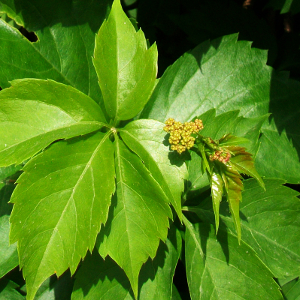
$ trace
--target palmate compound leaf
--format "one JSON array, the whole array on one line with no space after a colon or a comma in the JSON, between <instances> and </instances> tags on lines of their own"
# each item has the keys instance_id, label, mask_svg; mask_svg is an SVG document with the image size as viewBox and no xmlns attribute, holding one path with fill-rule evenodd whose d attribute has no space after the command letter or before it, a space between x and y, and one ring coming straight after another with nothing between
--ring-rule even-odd
<instances>
[{"instance_id":1,"label":"palmate compound leaf","mask_svg":"<svg viewBox=\"0 0 300 300\"><path fill-rule=\"evenodd\" d=\"M169 224L169 218L173 217L168 202L169 202L157 181L153 177L137 155L131 152L116 135L115 146L115 159L117 188L115 196L112 200L111 208L108 220L105 226L100 232L99 239L99 253L104 258L108 255L124 270L131 284L135 297L137 297L138 291L138 278L141 267L146 262L149 257L154 259L160 240L165 241L167 237Z\"/></svg>"},{"instance_id":2,"label":"palmate compound leaf","mask_svg":"<svg viewBox=\"0 0 300 300\"><path fill-rule=\"evenodd\" d=\"M92 250L101 224L106 222L112 195L115 189L114 149L108 133L97 133L83 137L55 143L49 148L32 159L25 165L24 172L18 180L18 184L13 194L11 201L15 204L10 218L11 224L10 243L18 241L18 249L21 267L26 281L29 300L33 299L34 295L43 281L55 272L59 276L68 268L74 273L80 260L86 255L87 250Z\"/></svg>"},{"instance_id":3,"label":"palmate compound leaf","mask_svg":"<svg viewBox=\"0 0 300 300\"><path fill-rule=\"evenodd\" d=\"M121 136L127 146L141 158L145 165L157 182L161 185L162 189L173 206L179 218L182 219L181 204L181 196L184 189L184 181L187 177L187 172L185 162L177 155L172 155L169 150L169 146L164 143L166 136L166 132L163 130L164 124L154 120L139 120L128 123L125 128L120 130Z\"/></svg>"},{"instance_id":4,"label":"palmate compound leaf","mask_svg":"<svg viewBox=\"0 0 300 300\"><path fill-rule=\"evenodd\" d=\"M25 79L12 81L12 87L5 89L0 92L0 165L5 166L21 163L43 149L55 140L68 138L92 132L102 127L106 121L100 108L92 99L75 89L71 87L49 80Z\"/></svg>"},{"instance_id":5,"label":"palmate compound leaf","mask_svg":"<svg viewBox=\"0 0 300 300\"><path fill-rule=\"evenodd\" d=\"M216 238L214 228L208 224L202 223L193 225L184 216L184 222L186 226L185 241L185 256L187 277L191 298L193 300L203 299L204 300L234 300L238 299L253 300L261 299L268 300L278 300L283 299L278 286L274 280L273 275L257 256L255 252L245 243L238 244L235 236L225 230L219 230L218 239Z\"/></svg>"},{"instance_id":6,"label":"palmate compound leaf","mask_svg":"<svg viewBox=\"0 0 300 300\"><path fill-rule=\"evenodd\" d=\"M96 299L103 300L133 300L134 298L129 281L124 272L113 260L108 257L103 261L98 252L94 251L92 255L87 255L78 272L75 276L75 282L72 295L72 300L92 300ZM181 251L182 240L180 232L175 227L171 225L166 242L164 243L161 241L156 255L154 259L149 258L142 268L139 277L139 299L152 300L160 299L167 300L172 300L172 293L174 289L173 284L173 278L175 270Z\"/></svg>"},{"instance_id":7,"label":"palmate compound leaf","mask_svg":"<svg viewBox=\"0 0 300 300\"><path fill-rule=\"evenodd\" d=\"M102 25L96 37L96 42L94 56L94 63L103 97L106 110L111 119L118 120L126 120L134 117L141 111L148 100L151 94L155 84L157 71L157 47L154 45L148 49L146 40L141 29L137 33L131 22L123 11L119 0L115 0L108 18Z\"/></svg>"}]
</instances>

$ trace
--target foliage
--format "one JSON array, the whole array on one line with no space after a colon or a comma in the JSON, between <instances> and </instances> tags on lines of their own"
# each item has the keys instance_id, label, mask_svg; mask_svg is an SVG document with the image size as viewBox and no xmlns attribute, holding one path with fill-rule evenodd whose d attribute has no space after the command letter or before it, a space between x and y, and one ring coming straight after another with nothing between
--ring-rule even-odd
<instances>
[{"instance_id":1,"label":"foliage","mask_svg":"<svg viewBox=\"0 0 300 300\"><path fill-rule=\"evenodd\" d=\"M45 1L1 0L0 5L0 87L0 205L0 298L7 299L222 299L298 299L300 267L299 217L300 205L298 192L287 184L300 184L299 102L300 85L297 79L297 60L291 65L289 61L276 58L274 43L264 23L261 31L248 30L247 20L258 22L253 12L234 1L134 1ZM269 1L263 6L297 14L298 7L295 1ZM240 30L225 19L233 15L246 19ZM253 40L257 48L263 40L270 52L253 47L247 39ZM221 10L219 21L227 26L215 28L213 21ZM295 79L290 79L287 72L276 69L291 70ZM176 278L181 282L187 281L188 293ZM213 5L215 16L207 14ZM176 30L181 32L173 42ZM19 266L26 281L20 277Z\"/></svg>"}]
</instances>

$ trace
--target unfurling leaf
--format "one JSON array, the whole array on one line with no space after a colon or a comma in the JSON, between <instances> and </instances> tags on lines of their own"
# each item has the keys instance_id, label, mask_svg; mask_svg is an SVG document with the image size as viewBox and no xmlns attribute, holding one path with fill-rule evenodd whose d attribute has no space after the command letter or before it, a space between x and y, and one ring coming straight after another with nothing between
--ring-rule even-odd
<instances>
[{"instance_id":1,"label":"unfurling leaf","mask_svg":"<svg viewBox=\"0 0 300 300\"><path fill-rule=\"evenodd\" d=\"M225 187L227 198L227 200L229 204L229 208L232 215L237 233L237 237L240 244L241 236L241 230L239 214L239 204L242 199L243 184L239 173L229 166L226 166L222 171L222 177Z\"/></svg>"},{"instance_id":2,"label":"unfurling leaf","mask_svg":"<svg viewBox=\"0 0 300 300\"><path fill-rule=\"evenodd\" d=\"M234 154L230 160L231 165L240 173L245 174L252 177L256 179L262 188L265 189L264 183L255 168L253 158L252 160L252 156L250 153L246 152L244 147L231 146L227 147L224 147L227 149Z\"/></svg>"},{"instance_id":3,"label":"unfurling leaf","mask_svg":"<svg viewBox=\"0 0 300 300\"><path fill-rule=\"evenodd\" d=\"M220 203L222 199L223 193L223 188L224 182L223 184L222 176L218 173L220 172L213 171L211 177L211 190L213 206L215 217L216 232L218 232L219 224L219 211Z\"/></svg>"}]
</instances>

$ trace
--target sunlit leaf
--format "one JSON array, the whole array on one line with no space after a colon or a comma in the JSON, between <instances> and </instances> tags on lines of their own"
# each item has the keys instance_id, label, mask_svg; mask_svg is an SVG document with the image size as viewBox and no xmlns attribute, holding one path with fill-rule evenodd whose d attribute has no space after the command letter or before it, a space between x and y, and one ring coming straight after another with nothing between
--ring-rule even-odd
<instances>
[{"instance_id":1,"label":"sunlit leaf","mask_svg":"<svg viewBox=\"0 0 300 300\"><path fill-rule=\"evenodd\" d=\"M141 29L137 33L131 22L123 11L119 0L115 0L108 18L102 25L97 35L94 57L94 64L98 75L99 83L103 96L106 109L110 118L118 120L127 120L137 115L142 109L148 100L151 94L155 84L157 69L157 47L154 45L148 49L146 40Z\"/></svg>"},{"instance_id":2,"label":"sunlit leaf","mask_svg":"<svg viewBox=\"0 0 300 300\"><path fill-rule=\"evenodd\" d=\"M182 214L181 209L181 198L184 188L184 179L187 178L187 171L184 161L176 154L172 156L169 150L169 145L165 145L166 133L163 129L164 124L153 120L140 120L129 123L124 129L121 130L121 136L128 147L140 157L153 176L161 186L167 198L171 203L180 219Z\"/></svg>"},{"instance_id":3,"label":"sunlit leaf","mask_svg":"<svg viewBox=\"0 0 300 300\"><path fill-rule=\"evenodd\" d=\"M218 173L220 172L213 171L211 177L211 191L213 206L215 216L216 232L218 232L219 224L219 211L220 203L222 200L223 192L223 188L224 182L223 184L222 176Z\"/></svg>"},{"instance_id":4,"label":"sunlit leaf","mask_svg":"<svg viewBox=\"0 0 300 300\"><path fill-rule=\"evenodd\" d=\"M23 80L17 80L12 82L12 87L5 89L0 92L0 165L5 166L21 163L43 149L55 140L72 137L92 132L102 127L106 121L100 108L92 99L73 88L50 80L25 79Z\"/></svg>"},{"instance_id":5,"label":"sunlit leaf","mask_svg":"<svg viewBox=\"0 0 300 300\"><path fill-rule=\"evenodd\" d=\"M10 219L11 223L10 242L18 241L18 249L20 260L20 266L23 270L23 274L26 280L28 295L28 299L32 299L42 282L51 275L55 273L59 276L69 268L74 273L81 259L85 256L87 251L94 248L96 237L100 229L101 223L106 223L111 196L114 191L114 165L113 154L114 150L109 139L109 133L105 134L99 132L84 138L76 138L65 142L61 141L54 144L48 149L29 161L24 168L24 172L18 180L18 184L10 201L14 203L13 211Z\"/></svg>"},{"instance_id":6,"label":"sunlit leaf","mask_svg":"<svg viewBox=\"0 0 300 300\"><path fill-rule=\"evenodd\" d=\"M115 197L113 197L110 215L107 223L100 233L99 242L99 251L102 257L110 256L125 272L129 279L135 296L138 294L138 278L141 267L146 262L149 257L154 259L160 240L166 241L169 224L169 219L172 215L171 210L165 198L165 194L137 155L133 153L126 147L122 141L116 138L115 145L115 157L117 188Z\"/></svg>"}]
</instances>

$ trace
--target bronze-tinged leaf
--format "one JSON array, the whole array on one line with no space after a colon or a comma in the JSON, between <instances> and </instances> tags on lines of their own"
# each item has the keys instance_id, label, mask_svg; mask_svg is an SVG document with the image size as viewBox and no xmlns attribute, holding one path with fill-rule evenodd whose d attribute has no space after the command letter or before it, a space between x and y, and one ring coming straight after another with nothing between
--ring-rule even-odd
<instances>
[{"instance_id":1,"label":"bronze-tinged leaf","mask_svg":"<svg viewBox=\"0 0 300 300\"><path fill-rule=\"evenodd\" d=\"M225 165L227 166L222 169L222 179L223 179L227 195L227 200L229 204L230 211L232 215L237 233L237 237L240 244L241 236L241 230L239 214L239 204L242 199L243 183L242 183L240 174L229 165Z\"/></svg>"},{"instance_id":2,"label":"bronze-tinged leaf","mask_svg":"<svg viewBox=\"0 0 300 300\"><path fill-rule=\"evenodd\" d=\"M230 162L233 168L237 170L240 173L242 173L252 177L256 179L262 188L265 190L265 187L264 183L262 179L256 170L254 165L254 161L251 154L247 152L246 152L244 147L233 146L231 147L226 148L233 153L232 158L231 156Z\"/></svg>"}]
</instances>

